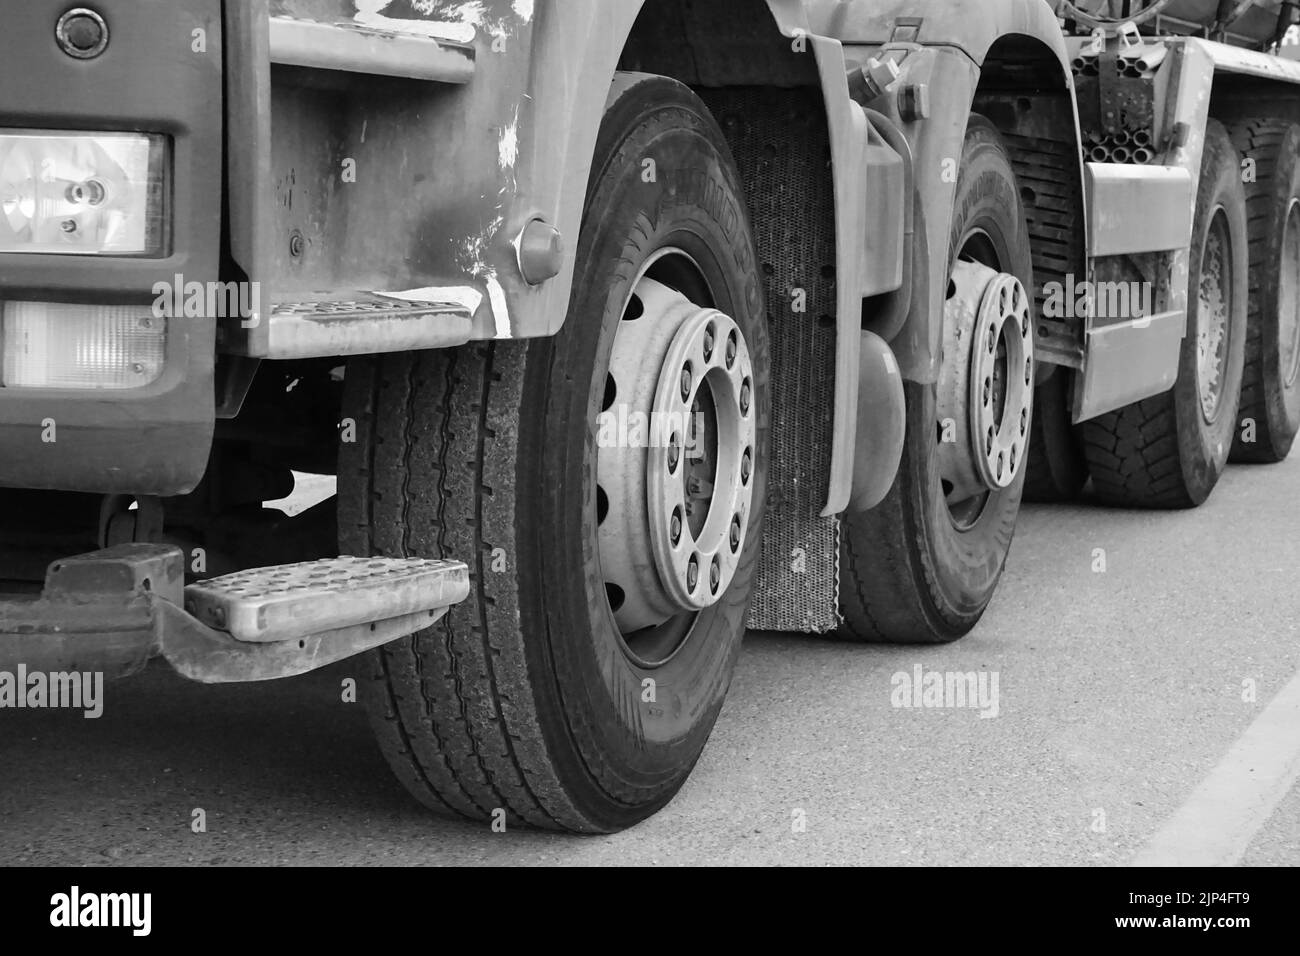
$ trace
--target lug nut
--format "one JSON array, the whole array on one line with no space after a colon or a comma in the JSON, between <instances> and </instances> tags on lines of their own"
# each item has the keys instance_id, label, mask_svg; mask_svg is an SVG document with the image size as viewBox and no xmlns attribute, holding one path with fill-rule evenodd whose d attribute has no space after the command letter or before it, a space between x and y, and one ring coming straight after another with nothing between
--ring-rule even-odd
<instances>
[{"instance_id":1,"label":"lug nut","mask_svg":"<svg viewBox=\"0 0 1300 956\"><path fill-rule=\"evenodd\" d=\"M738 348L738 342L734 332L728 339L726 351L726 364L729 370L734 364L737 356Z\"/></svg>"},{"instance_id":2,"label":"lug nut","mask_svg":"<svg viewBox=\"0 0 1300 956\"><path fill-rule=\"evenodd\" d=\"M991 455L993 450L995 435L994 429L990 427L987 434L986 447L986 454Z\"/></svg>"},{"instance_id":3,"label":"lug nut","mask_svg":"<svg viewBox=\"0 0 1300 956\"><path fill-rule=\"evenodd\" d=\"M1022 436L1027 433L1028 419L1028 409L1022 409L1020 424L1020 429Z\"/></svg>"},{"instance_id":4,"label":"lug nut","mask_svg":"<svg viewBox=\"0 0 1300 956\"><path fill-rule=\"evenodd\" d=\"M694 591L698 583L699 573L698 555L693 555L690 560L687 571L687 582L689 591Z\"/></svg>"},{"instance_id":5,"label":"lug nut","mask_svg":"<svg viewBox=\"0 0 1300 956\"><path fill-rule=\"evenodd\" d=\"M712 591L716 593L719 587L721 574L720 566L716 558L710 568L710 587Z\"/></svg>"},{"instance_id":6,"label":"lug nut","mask_svg":"<svg viewBox=\"0 0 1300 956\"><path fill-rule=\"evenodd\" d=\"M670 474L676 472L681 456L679 437L675 434L670 441L670 445L668 451L668 466Z\"/></svg>"},{"instance_id":7,"label":"lug nut","mask_svg":"<svg viewBox=\"0 0 1300 956\"><path fill-rule=\"evenodd\" d=\"M670 528L670 537L672 545L675 546L680 542L682 531L682 521L680 509L674 511L671 519Z\"/></svg>"},{"instance_id":8,"label":"lug nut","mask_svg":"<svg viewBox=\"0 0 1300 956\"><path fill-rule=\"evenodd\" d=\"M743 415L748 415L750 409L751 397L751 384L747 379L742 385L740 396L740 409Z\"/></svg>"},{"instance_id":9,"label":"lug nut","mask_svg":"<svg viewBox=\"0 0 1300 956\"><path fill-rule=\"evenodd\" d=\"M733 553L739 549L741 541L741 525L740 518L737 514L733 519L730 531L730 542Z\"/></svg>"},{"instance_id":10,"label":"lug nut","mask_svg":"<svg viewBox=\"0 0 1300 956\"><path fill-rule=\"evenodd\" d=\"M693 376L689 366L683 369L681 380L681 393L683 401L689 400L693 382Z\"/></svg>"},{"instance_id":11,"label":"lug nut","mask_svg":"<svg viewBox=\"0 0 1300 956\"><path fill-rule=\"evenodd\" d=\"M706 362L711 361L714 350L714 337L712 332L706 332L703 341L703 355Z\"/></svg>"},{"instance_id":12,"label":"lug nut","mask_svg":"<svg viewBox=\"0 0 1300 956\"><path fill-rule=\"evenodd\" d=\"M990 404L992 396L991 389L992 384L991 377L984 382L983 399L983 404L986 406Z\"/></svg>"},{"instance_id":13,"label":"lug nut","mask_svg":"<svg viewBox=\"0 0 1300 956\"><path fill-rule=\"evenodd\" d=\"M752 453L747 449L741 461L741 474L742 482L747 484L750 478L752 469Z\"/></svg>"}]
</instances>

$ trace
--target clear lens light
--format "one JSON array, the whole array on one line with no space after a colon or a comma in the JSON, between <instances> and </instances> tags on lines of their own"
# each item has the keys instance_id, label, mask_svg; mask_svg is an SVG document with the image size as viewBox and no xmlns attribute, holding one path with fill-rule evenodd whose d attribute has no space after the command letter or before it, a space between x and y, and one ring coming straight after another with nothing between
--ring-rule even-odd
<instances>
[{"instance_id":1,"label":"clear lens light","mask_svg":"<svg viewBox=\"0 0 1300 956\"><path fill-rule=\"evenodd\" d=\"M32 253L98 255L162 255L164 242L164 137L113 133L62 133L21 130L0 130L0 253Z\"/></svg>"},{"instance_id":2,"label":"clear lens light","mask_svg":"<svg viewBox=\"0 0 1300 956\"><path fill-rule=\"evenodd\" d=\"M93 306L35 302L7 302L3 304L3 386L13 388L122 389L143 387L157 380L163 371L165 359L166 320L156 317L150 307Z\"/></svg>"}]
</instances>

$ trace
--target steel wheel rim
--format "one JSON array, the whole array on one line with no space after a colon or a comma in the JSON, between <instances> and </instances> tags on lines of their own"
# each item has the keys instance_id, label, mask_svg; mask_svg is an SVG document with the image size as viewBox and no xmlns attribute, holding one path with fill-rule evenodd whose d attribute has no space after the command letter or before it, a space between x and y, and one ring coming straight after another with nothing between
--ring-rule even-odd
<instances>
[{"instance_id":1,"label":"steel wheel rim","mask_svg":"<svg viewBox=\"0 0 1300 956\"><path fill-rule=\"evenodd\" d=\"M1032 302L1028 291L1013 274L998 271L1000 257L990 235L978 228L967 235L950 274L949 295L945 303L945 354L938 390L939 481L951 522L960 532L977 524L993 492L1005 490L1014 484L1027 459L1034 379ZM961 359L950 361L950 350L960 351Z\"/></svg>"},{"instance_id":2,"label":"steel wheel rim","mask_svg":"<svg viewBox=\"0 0 1300 956\"><path fill-rule=\"evenodd\" d=\"M1279 271L1278 305L1279 339L1279 360L1284 387L1292 388L1300 376L1300 199L1292 199L1287 212L1283 228L1282 253Z\"/></svg>"},{"instance_id":3,"label":"steel wheel rim","mask_svg":"<svg viewBox=\"0 0 1300 956\"><path fill-rule=\"evenodd\" d=\"M1231 260L1232 241L1226 213L1222 207L1216 210L1207 233L1203 251L1199 290L1197 345L1197 385L1202 414L1207 424L1215 423L1223 404L1223 374L1226 367L1231 334L1230 313L1232 306L1232 283L1236 281Z\"/></svg>"},{"instance_id":4,"label":"steel wheel rim","mask_svg":"<svg viewBox=\"0 0 1300 956\"><path fill-rule=\"evenodd\" d=\"M697 263L681 249L667 248L653 254L630 283L610 349L605 395L597 421L596 494L599 562L607 600L624 651L633 662L646 668L662 666L685 646L698 615L720 601L736 577L749 529L758 445L755 382L751 353L740 326L729 316L697 300L713 301Z\"/></svg>"}]
</instances>

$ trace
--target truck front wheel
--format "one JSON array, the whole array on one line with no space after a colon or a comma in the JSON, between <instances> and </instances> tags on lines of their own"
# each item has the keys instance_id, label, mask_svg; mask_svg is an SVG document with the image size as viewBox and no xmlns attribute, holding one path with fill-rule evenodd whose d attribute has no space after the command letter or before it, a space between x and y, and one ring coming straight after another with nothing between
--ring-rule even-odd
<instances>
[{"instance_id":1,"label":"truck front wheel","mask_svg":"<svg viewBox=\"0 0 1300 956\"><path fill-rule=\"evenodd\" d=\"M748 215L730 151L710 112L688 88L666 78L624 74L616 81L601 129L578 247L573 296L566 325L554 339L476 344L460 350L356 360L347 368L347 415L357 422L358 441L344 447L340 472L341 546L345 553L458 558L470 565L471 595L434 627L369 656L365 695L381 749L402 781L426 806L471 819L585 832L610 832L637 823L670 801L706 745L732 677L757 564L765 493L769 421L769 358L764 309Z\"/></svg>"}]
</instances>

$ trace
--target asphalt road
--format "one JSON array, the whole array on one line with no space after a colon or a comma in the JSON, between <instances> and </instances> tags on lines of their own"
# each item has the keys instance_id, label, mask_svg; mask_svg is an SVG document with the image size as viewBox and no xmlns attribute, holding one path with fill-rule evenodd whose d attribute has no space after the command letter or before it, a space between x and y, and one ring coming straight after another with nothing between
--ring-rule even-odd
<instances>
[{"instance_id":1,"label":"asphalt road","mask_svg":"<svg viewBox=\"0 0 1300 956\"><path fill-rule=\"evenodd\" d=\"M1122 512L1089 505L1027 508L1001 589L984 622L970 638L950 647L919 649L857 647L793 635L750 635L723 717L693 777L678 798L653 820L619 836L578 838L514 830L504 833L428 817L389 775L358 706L340 701L347 666L279 684L212 688L187 685L162 666L109 689L102 719L62 711L0 711L0 863L75 865L182 864L1122 864L1203 850L1213 862L1300 864L1300 758L1300 592L1300 459L1273 468L1232 468L1207 507L1186 513ZM969 707L898 708L895 674L912 674L975 671L999 678L996 718ZM205 811L207 833L191 832L196 809Z\"/></svg>"}]
</instances>

